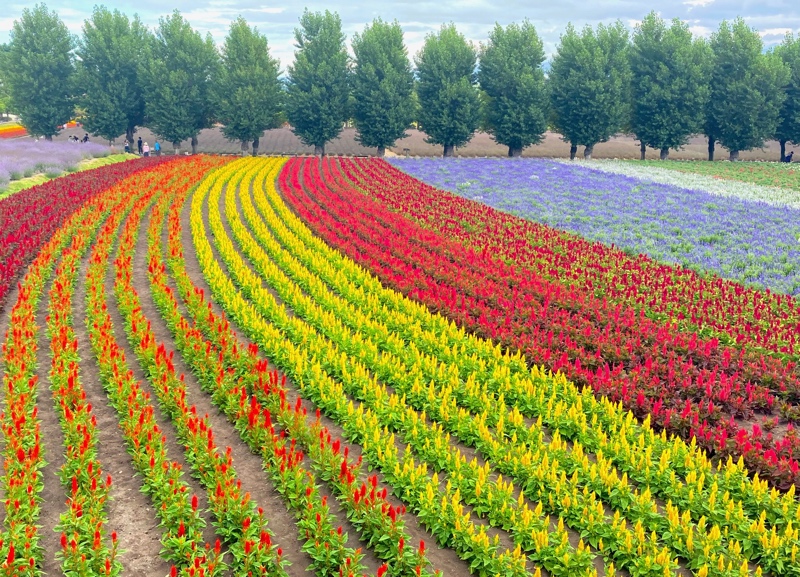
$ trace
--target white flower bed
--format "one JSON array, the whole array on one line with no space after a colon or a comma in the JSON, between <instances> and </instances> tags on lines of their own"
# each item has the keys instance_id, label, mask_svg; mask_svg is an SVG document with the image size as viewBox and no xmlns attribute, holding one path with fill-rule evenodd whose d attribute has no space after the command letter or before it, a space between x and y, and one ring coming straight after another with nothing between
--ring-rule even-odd
<instances>
[{"instance_id":1,"label":"white flower bed","mask_svg":"<svg viewBox=\"0 0 800 577\"><path fill-rule=\"evenodd\" d=\"M583 166L604 172L623 175L647 181L665 184L702 191L720 196L733 197L751 201L761 201L769 204L800 208L800 200L796 191L775 187L771 187L737 181L729 179L718 179L710 176L690 173L647 165L638 166L634 163L615 160L593 160L591 161L578 161ZM553 159L554 161L569 164L576 161Z\"/></svg>"}]
</instances>

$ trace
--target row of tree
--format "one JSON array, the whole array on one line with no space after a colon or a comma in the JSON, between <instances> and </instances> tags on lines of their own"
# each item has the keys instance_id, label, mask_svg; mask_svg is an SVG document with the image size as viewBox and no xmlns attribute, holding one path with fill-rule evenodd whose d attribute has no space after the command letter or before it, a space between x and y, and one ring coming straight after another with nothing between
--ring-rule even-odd
<instances>
[{"instance_id":1,"label":"row of tree","mask_svg":"<svg viewBox=\"0 0 800 577\"><path fill-rule=\"evenodd\" d=\"M731 159L774 138L781 142L781 160L787 142L800 143L800 113L793 104L800 91L800 39L789 35L778 48L765 54L760 34L740 20L722 23L709 40L694 38L686 24L676 19L668 23L652 12L630 33L621 23L576 29L569 24L545 75L543 44L531 22L494 27L487 42L475 47L450 23L428 37L411 65L400 25L377 19L351 38L353 57L348 54L339 14L305 11L295 31L295 59L282 78L278 62L270 56L267 39L241 17L233 22L219 51L209 35L202 37L176 10L151 31L138 19L97 6L78 39L71 35L57 14L38 4L14 23L9 44L0 49L0 88L30 133L50 138L79 109L88 132L111 141L123 133L130 142L137 127L146 126L177 149L181 141L190 140L195 151L200 130L220 121L225 136L257 154L262 133L287 121L302 141L323 155L326 143L338 136L346 121L354 121L360 143L381 153L403 136L413 122L449 157L479 129L487 131L514 156L542 140L548 127L558 131L570 145L573 159L580 145L589 158L595 145L620 132L633 134L641 144L642 159L647 146L660 150L662 159L700 132L708 136L710 161L717 141L730 150Z\"/></svg>"}]
</instances>

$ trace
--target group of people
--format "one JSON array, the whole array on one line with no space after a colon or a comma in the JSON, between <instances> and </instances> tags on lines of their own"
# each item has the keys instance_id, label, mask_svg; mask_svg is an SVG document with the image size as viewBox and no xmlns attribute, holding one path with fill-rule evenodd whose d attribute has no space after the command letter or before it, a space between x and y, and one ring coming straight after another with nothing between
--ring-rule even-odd
<instances>
[{"instance_id":1,"label":"group of people","mask_svg":"<svg viewBox=\"0 0 800 577\"><path fill-rule=\"evenodd\" d=\"M89 142L89 134L87 133L86 132L83 138L81 138L76 135L70 135L68 138L69 141L74 142L79 142L84 143Z\"/></svg>"},{"instance_id":2,"label":"group of people","mask_svg":"<svg viewBox=\"0 0 800 577\"><path fill-rule=\"evenodd\" d=\"M137 146L138 154L141 156L149 157L151 150L149 144L140 137L139 137L137 141ZM156 156L160 156L161 150L160 144L157 139L154 144L153 151ZM131 153L131 143L126 139L124 142L124 149L126 153Z\"/></svg>"}]
</instances>

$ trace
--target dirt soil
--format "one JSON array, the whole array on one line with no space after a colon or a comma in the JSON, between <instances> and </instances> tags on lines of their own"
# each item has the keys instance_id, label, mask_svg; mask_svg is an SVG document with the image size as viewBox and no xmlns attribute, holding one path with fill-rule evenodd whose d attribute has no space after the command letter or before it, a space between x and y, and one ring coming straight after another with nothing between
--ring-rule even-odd
<instances>
[{"instance_id":1,"label":"dirt soil","mask_svg":"<svg viewBox=\"0 0 800 577\"><path fill-rule=\"evenodd\" d=\"M260 141L259 153L269 155L313 155L313 147L305 146L288 126L265 132ZM409 129L407 137L399 140L395 146L387 150L386 156L441 156L443 151L441 146L425 143L426 135L419 130ZM592 158L623 158L638 159L640 154L639 144L632 136L620 135L605 143L596 144ZM508 151L507 147L498 145L489 134L477 131L471 141L463 147L456 148L456 156L469 157L506 157ZM219 127L201 131L198 138L198 152L226 154L241 154L240 143L226 140ZM523 150L523 157L546 157L569 158L569 144L564 142L558 133L547 132L542 143ZM366 148L355 141L356 133L355 128L345 128L338 138L328 143L326 153L334 155L376 155L376 149ZM707 139L701 135L692 138L687 146L678 151L670 150L670 159L693 160L707 160ZM757 160L778 161L780 156L779 142L769 141L764 148L740 153L740 160ZM63 130L54 140L66 140L71 135L83 136L85 132L81 127ZM140 128L134 137L140 137L152 147L156 137L149 129ZM729 152L722 147L717 146L715 160L728 160ZM173 154L172 144L162 142L162 154ZM647 149L647 159L659 159L659 150ZM124 136L114 141L115 149L120 152L124 142ZM192 149L188 140L181 143L180 151L184 153ZM581 158L584 150L581 146L577 153ZM792 150L792 146L787 146L787 153ZM100 141L96 137L91 141Z\"/></svg>"}]
</instances>

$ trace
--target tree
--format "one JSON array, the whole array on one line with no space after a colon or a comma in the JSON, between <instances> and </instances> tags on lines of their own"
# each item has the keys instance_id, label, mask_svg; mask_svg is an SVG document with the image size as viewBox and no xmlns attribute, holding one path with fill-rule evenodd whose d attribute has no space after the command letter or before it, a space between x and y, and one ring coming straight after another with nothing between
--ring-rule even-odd
<instances>
[{"instance_id":1,"label":"tree","mask_svg":"<svg viewBox=\"0 0 800 577\"><path fill-rule=\"evenodd\" d=\"M658 149L662 160L668 157L669 149L676 149L686 144L690 136L701 131L709 95L708 78L710 56L706 43L702 39L694 40L687 24L675 18L669 27L655 12L650 12L635 29L630 53L632 110L631 129L642 145L642 161L645 145Z\"/></svg>"},{"instance_id":2,"label":"tree","mask_svg":"<svg viewBox=\"0 0 800 577\"><path fill-rule=\"evenodd\" d=\"M543 44L532 24L527 20L521 25L512 23L505 29L497 23L490 34L488 44L481 48L478 81L485 96L485 127L498 143L509 147L509 156L520 156L526 146L540 143L547 128L547 112L549 104L546 92L544 73L541 66L545 59Z\"/></svg>"},{"instance_id":3,"label":"tree","mask_svg":"<svg viewBox=\"0 0 800 577\"><path fill-rule=\"evenodd\" d=\"M417 92L420 104L419 121L420 129L426 133L428 143L444 145L444 157L454 156L454 147L464 145L471 139L480 122L480 99L476 88L477 76L476 70L477 51L452 24L442 26L438 33L427 35L423 47L415 58L418 78Z\"/></svg>"},{"instance_id":4,"label":"tree","mask_svg":"<svg viewBox=\"0 0 800 577\"><path fill-rule=\"evenodd\" d=\"M210 95L210 85L219 68L219 56L210 35L203 39L182 16L176 9L171 16L160 19L154 38L148 45L140 72L142 83L146 91L145 110L148 127L172 144L177 155L181 141L191 139L192 153L196 153L197 137L200 130L211 126L213 110Z\"/></svg>"},{"instance_id":5,"label":"tree","mask_svg":"<svg viewBox=\"0 0 800 577\"><path fill-rule=\"evenodd\" d=\"M328 11L313 13L306 10L300 19L300 27L295 29L295 60L288 70L289 76L286 113L294 132L305 145L314 146L315 155L324 155L326 143L339 135L349 115L349 59L345 46L345 40L339 15Z\"/></svg>"},{"instance_id":6,"label":"tree","mask_svg":"<svg viewBox=\"0 0 800 577\"><path fill-rule=\"evenodd\" d=\"M564 140L571 143L570 158L574 159L578 145L584 145L584 158L590 159L595 144L606 141L625 126L630 111L629 94L630 71L628 61L628 33L620 21L611 26L599 25L596 34L589 25L578 33L570 23L561 39L552 63L549 78L549 89L553 114L552 123Z\"/></svg>"},{"instance_id":7,"label":"tree","mask_svg":"<svg viewBox=\"0 0 800 577\"><path fill-rule=\"evenodd\" d=\"M740 17L731 24L726 21L722 22L718 31L713 34L710 42L714 57L714 63L710 78L711 86L709 112L715 132L709 134L709 156L713 157L712 136L730 151L730 161L738 160L739 152L763 146L765 140L775 135L779 116L785 96L783 88L788 80L787 70L780 58L774 54L762 54L763 44L759 33L750 27Z\"/></svg>"},{"instance_id":8,"label":"tree","mask_svg":"<svg viewBox=\"0 0 800 577\"><path fill-rule=\"evenodd\" d=\"M7 44L0 44L0 114L7 115L10 111L10 97L8 81L5 77L5 64L9 48Z\"/></svg>"},{"instance_id":9,"label":"tree","mask_svg":"<svg viewBox=\"0 0 800 577\"><path fill-rule=\"evenodd\" d=\"M5 57L5 78L8 82L11 105L28 132L35 136L44 136L48 141L59 132L59 128L71 119L73 112L72 94L74 67L72 51L76 43L55 11L50 12L44 4L38 4L31 10L23 9L21 20L14 22L10 35L9 49Z\"/></svg>"},{"instance_id":10,"label":"tree","mask_svg":"<svg viewBox=\"0 0 800 577\"><path fill-rule=\"evenodd\" d=\"M243 155L251 141L253 157L258 154L260 137L265 130L277 127L282 104L283 93L279 77L279 62L270 56L267 38L254 28L250 28L244 18L240 17L232 22L222 50L222 65L214 83L213 95L218 119L224 125L222 131L227 139L241 141Z\"/></svg>"},{"instance_id":11,"label":"tree","mask_svg":"<svg viewBox=\"0 0 800 577\"><path fill-rule=\"evenodd\" d=\"M782 163L785 159L786 143L800 144L800 109L797 105L800 100L800 37L796 38L789 32L785 38L782 44L777 47L775 51L788 69L788 82L785 88L785 99L782 105L775 137L780 142L780 159Z\"/></svg>"},{"instance_id":12,"label":"tree","mask_svg":"<svg viewBox=\"0 0 800 577\"><path fill-rule=\"evenodd\" d=\"M102 6L95 6L91 19L85 22L77 53L80 59L78 69L78 84L82 93L79 99L85 111L84 123L88 132L111 141L124 132L128 141L132 142L136 128L144 124L145 97L139 74L147 44L152 40L146 28L136 15L132 20L117 10L112 12Z\"/></svg>"},{"instance_id":13,"label":"tree","mask_svg":"<svg viewBox=\"0 0 800 577\"><path fill-rule=\"evenodd\" d=\"M396 141L406 135L405 131L411 124L414 112L414 102L412 98L414 79L400 24L396 21L388 23L378 18L365 28L361 35L355 34L351 43L355 58L354 72L352 77L354 121L358 131L357 140L366 147L377 147L377 156L384 156L386 147L393 146Z\"/></svg>"}]
</instances>

